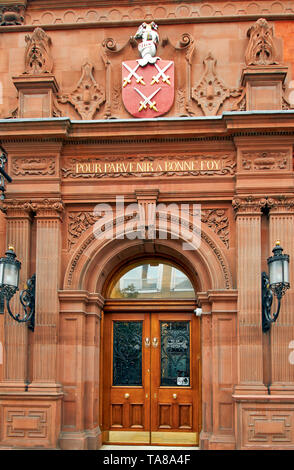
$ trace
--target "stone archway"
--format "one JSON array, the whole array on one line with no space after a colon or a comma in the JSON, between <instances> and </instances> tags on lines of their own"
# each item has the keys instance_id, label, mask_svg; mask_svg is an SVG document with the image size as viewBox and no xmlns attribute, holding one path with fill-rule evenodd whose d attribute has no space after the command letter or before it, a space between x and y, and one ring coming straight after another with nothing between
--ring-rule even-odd
<instances>
[{"instance_id":1,"label":"stone archway","mask_svg":"<svg viewBox=\"0 0 294 470\"><path fill-rule=\"evenodd\" d=\"M203 424L201 436L201 447L209 449L210 443L219 433L212 421L211 416L213 406L218 408L220 414L225 409L227 430L220 434L225 436L224 440L231 445L234 438L233 412L231 405L231 388L221 398L215 385L213 375L219 370L223 373L225 365L217 356L219 351L226 351L222 343L227 340L228 334L231 339L230 355L233 351L235 338L234 334L236 310L236 293L232 288L232 279L230 267L224 250L216 236L209 228L205 227L201 235L201 244L198 250L187 252L182 248L182 240L169 238L165 240L98 239L89 231L83 234L77 247L68 264L64 278L64 287L60 294L60 361L63 366L60 370L60 380L65 390L67 397L64 401L65 419L70 420L74 409L78 420L75 426L75 431L68 431L64 421L60 439L61 447L65 449L75 448L88 449L98 448L101 444L101 432L98 419L101 402L99 375L101 318L104 302L105 286L115 271L131 259L154 256L170 259L184 269L196 288L203 312L201 320L202 370L202 382ZM71 361L70 368L75 370L75 380L67 380L68 361ZM217 419L213 422L223 428L223 421ZM173 224L169 223L168 233L173 234ZM235 364L231 372L235 375ZM229 383L234 384L233 375Z\"/></svg>"}]
</instances>

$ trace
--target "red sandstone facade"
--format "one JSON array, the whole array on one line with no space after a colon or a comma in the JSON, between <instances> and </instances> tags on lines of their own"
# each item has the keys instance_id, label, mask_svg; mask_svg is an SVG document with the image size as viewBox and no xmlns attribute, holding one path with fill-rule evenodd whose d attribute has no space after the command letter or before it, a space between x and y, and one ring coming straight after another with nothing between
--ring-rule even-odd
<instances>
[{"instance_id":1,"label":"red sandstone facade","mask_svg":"<svg viewBox=\"0 0 294 470\"><path fill-rule=\"evenodd\" d=\"M197 390L197 444L203 449L294 449L294 365L291 359L294 337L293 287L285 295L278 323L272 326L270 337L261 332L261 272L267 269L266 261L277 238L290 256L290 282L294 283L294 181L293 176L294 106L292 69L294 53L294 1L247 1L110 1L2 0L0 4L0 77L2 92L0 128L0 138L9 158L7 171L14 180L8 185L0 219L1 257L11 243L22 263L21 278L24 283L33 272L37 273L36 324L34 333L5 315L0 315L0 448L24 448L99 449L107 439L103 421L106 403L104 356L105 318L109 309L123 310L121 303L114 306L107 299L108 287L119 268L136 259L160 257L178 265L189 275L197 295L194 303L165 305L165 311L191 314L198 304L204 313L198 318L199 354L191 359L199 362L199 386ZM201 242L198 250L187 252L182 248L182 240L173 239L173 219L168 222L169 239L96 239L92 231L96 221L93 211L97 203L115 204L116 195L124 196L126 202L148 207L157 203L198 203L202 207ZM129 115L122 100L122 62L139 58L134 35L142 21L158 23L159 39L157 53L162 59L174 61L174 100L170 109L160 118L142 119ZM167 167L155 170L157 162L168 162ZM133 163L126 172L117 164ZM138 163L154 162L150 167L138 167ZM37 47L38 59L32 54L33 46ZM148 306L137 305L137 309L148 310Z\"/></svg>"}]
</instances>

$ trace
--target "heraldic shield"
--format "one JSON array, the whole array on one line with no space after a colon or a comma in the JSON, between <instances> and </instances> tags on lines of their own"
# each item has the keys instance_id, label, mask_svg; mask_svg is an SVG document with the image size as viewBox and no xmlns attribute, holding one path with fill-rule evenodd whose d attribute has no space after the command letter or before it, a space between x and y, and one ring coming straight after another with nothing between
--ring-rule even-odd
<instances>
[{"instance_id":1,"label":"heraldic shield","mask_svg":"<svg viewBox=\"0 0 294 470\"><path fill-rule=\"evenodd\" d=\"M139 118L152 118L160 116L168 112L172 106L174 101L174 62L158 58L154 62L143 66L139 65L139 60L126 61L122 63L122 97L126 110L133 116Z\"/></svg>"}]
</instances>

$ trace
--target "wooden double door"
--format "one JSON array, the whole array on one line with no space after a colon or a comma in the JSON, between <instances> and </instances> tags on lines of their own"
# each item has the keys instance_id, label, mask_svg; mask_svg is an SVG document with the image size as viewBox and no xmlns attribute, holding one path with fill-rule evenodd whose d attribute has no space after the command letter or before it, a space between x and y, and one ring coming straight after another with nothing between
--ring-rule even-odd
<instances>
[{"instance_id":1,"label":"wooden double door","mask_svg":"<svg viewBox=\"0 0 294 470\"><path fill-rule=\"evenodd\" d=\"M192 313L106 313L104 317L103 352L103 430L104 442L113 443L194 446L198 446L200 415L200 344L199 319Z\"/></svg>"}]
</instances>

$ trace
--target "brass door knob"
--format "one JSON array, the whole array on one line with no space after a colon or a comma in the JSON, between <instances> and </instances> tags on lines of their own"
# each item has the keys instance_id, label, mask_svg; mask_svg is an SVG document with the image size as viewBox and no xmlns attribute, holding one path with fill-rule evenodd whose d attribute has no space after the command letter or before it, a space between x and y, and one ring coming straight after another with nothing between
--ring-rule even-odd
<instances>
[{"instance_id":1,"label":"brass door knob","mask_svg":"<svg viewBox=\"0 0 294 470\"><path fill-rule=\"evenodd\" d=\"M175 392L173 395L173 399L176 399L177 398L177 394Z\"/></svg>"},{"instance_id":2,"label":"brass door knob","mask_svg":"<svg viewBox=\"0 0 294 470\"><path fill-rule=\"evenodd\" d=\"M131 396L130 395L129 393L125 393L124 397L127 399Z\"/></svg>"}]
</instances>

